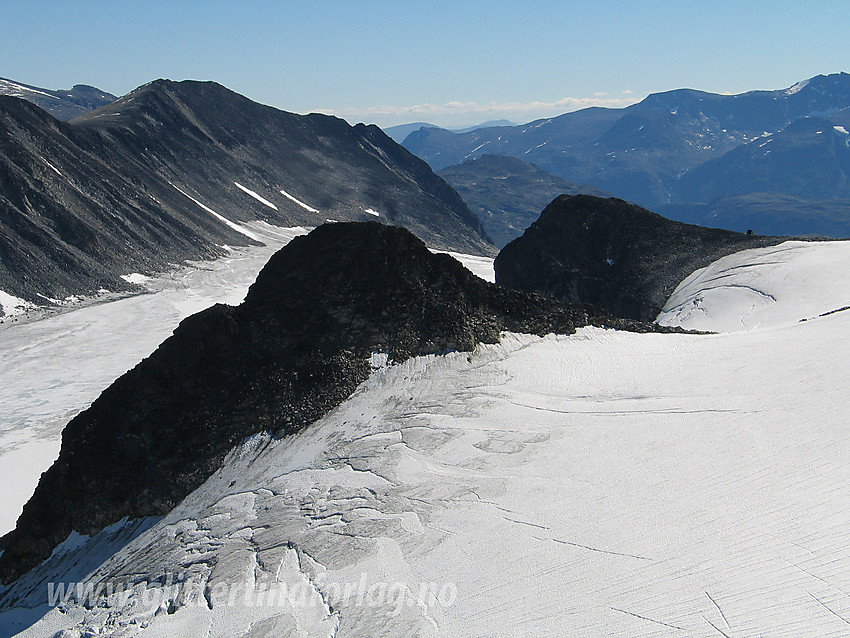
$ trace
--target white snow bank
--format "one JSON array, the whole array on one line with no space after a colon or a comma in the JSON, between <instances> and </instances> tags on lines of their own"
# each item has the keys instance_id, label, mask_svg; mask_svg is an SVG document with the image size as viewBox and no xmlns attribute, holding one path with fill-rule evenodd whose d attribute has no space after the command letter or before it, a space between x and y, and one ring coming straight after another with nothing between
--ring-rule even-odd
<instances>
[{"instance_id":1,"label":"white snow bank","mask_svg":"<svg viewBox=\"0 0 850 638\"><path fill-rule=\"evenodd\" d=\"M32 303L0 290L0 307L2 307L3 313L8 317L22 314L37 307L36 305Z\"/></svg>"},{"instance_id":2,"label":"white snow bank","mask_svg":"<svg viewBox=\"0 0 850 638\"><path fill-rule=\"evenodd\" d=\"M448 251L434 250L431 252L447 254L459 261L469 270L474 274L480 278L491 283L495 283L494 259L492 258Z\"/></svg>"},{"instance_id":3,"label":"white snow bank","mask_svg":"<svg viewBox=\"0 0 850 638\"><path fill-rule=\"evenodd\" d=\"M258 236L243 226L235 223L216 212L187 193L175 185L171 184L174 188L191 200L201 208L221 221L234 230L256 241L260 241Z\"/></svg>"},{"instance_id":4,"label":"white snow bank","mask_svg":"<svg viewBox=\"0 0 850 638\"><path fill-rule=\"evenodd\" d=\"M810 80L805 80L799 82L795 84L790 88L786 89L785 94L788 95L792 95L797 93L807 86Z\"/></svg>"},{"instance_id":5,"label":"white snow bank","mask_svg":"<svg viewBox=\"0 0 850 638\"><path fill-rule=\"evenodd\" d=\"M129 274L121 275L121 278L129 283L141 285L150 280L150 277L139 273L131 273Z\"/></svg>"},{"instance_id":6,"label":"white snow bank","mask_svg":"<svg viewBox=\"0 0 850 638\"><path fill-rule=\"evenodd\" d=\"M380 217L380 213L377 211L371 208L365 208L364 211L365 212L371 215L378 217Z\"/></svg>"},{"instance_id":7,"label":"white snow bank","mask_svg":"<svg viewBox=\"0 0 850 638\"><path fill-rule=\"evenodd\" d=\"M263 204L272 209L277 211L278 210L277 206L268 200L264 198L254 191L249 189L237 182L233 183L241 190Z\"/></svg>"},{"instance_id":8,"label":"white snow bank","mask_svg":"<svg viewBox=\"0 0 850 638\"><path fill-rule=\"evenodd\" d=\"M41 158L49 168L53 170L57 175L62 176L61 172L54 166L44 158Z\"/></svg>"},{"instance_id":9,"label":"white snow bank","mask_svg":"<svg viewBox=\"0 0 850 638\"><path fill-rule=\"evenodd\" d=\"M692 274L677 287L656 320L659 324L706 331L729 332L794 323L850 306L850 279L845 273L850 272L850 242L809 242L789 241L774 247L746 250L727 256Z\"/></svg>"},{"instance_id":10,"label":"white snow bank","mask_svg":"<svg viewBox=\"0 0 850 638\"><path fill-rule=\"evenodd\" d=\"M293 196L284 190L280 188L280 193L290 200L306 210L310 212L318 214L319 211Z\"/></svg>"},{"instance_id":11,"label":"white snow bank","mask_svg":"<svg viewBox=\"0 0 850 638\"><path fill-rule=\"evenodd\" d=\"M30 87L25 86L5 80L0 80L0 91L8 91L8 95L15 97L24 97L28 94L34 94L43 96L58 100L58 97Z\"/></svg>"}]
</instances>

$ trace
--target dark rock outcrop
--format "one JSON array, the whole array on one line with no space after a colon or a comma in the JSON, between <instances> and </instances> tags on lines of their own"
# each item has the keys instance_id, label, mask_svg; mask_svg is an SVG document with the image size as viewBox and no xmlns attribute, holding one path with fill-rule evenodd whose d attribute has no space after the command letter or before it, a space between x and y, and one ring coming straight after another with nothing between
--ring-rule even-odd
<instances>
[{"instance_id":1,"label":"dark rock outcrop","mask_svg":"<svg viewBox=\"0 0 850 638\"><path fill-rule=\"evenodd\" d=\"M4 553L0 559L0 579L8 584L44 559L70 532L93 533L122 518L165 514L214 472L231 449L245 437L263 430L283 435L303 428L346 399L370 372L371 353L386 352L396 363L414 355L471 349L480 342L495 342L502 330L542 334L552 332L568 333L589 322L641 330L656 330L653 326L588 317L588 308L567 306L535 295L504 289L479 279L450 256L432 253L409 230L372 223L328 224L292 241L272 257L239 307L217 305L184 320L171 336L148 358L120 378L64 429L60 457L42 477L38 488L19 519L16 530L3 540Z\"/></svg>"},{"instance_id":2,"label":"dark rock outcrop","mask_svg":"<svg viewBox=\"0 0 850 638\"><path fill-rule=\"evenodd\" d=\"M654 320L673 290L685 277L725 255L742 250L776 244L785 239L745 234L690 225L672 221L639 207L615 198L603 199L587 195L560 196L544 210L540 217L523 235L506 246L495 259L496 282L510 288L547 295L564 302L592 304L616 316L646 321Z\"/></svg>"}]
</instances>

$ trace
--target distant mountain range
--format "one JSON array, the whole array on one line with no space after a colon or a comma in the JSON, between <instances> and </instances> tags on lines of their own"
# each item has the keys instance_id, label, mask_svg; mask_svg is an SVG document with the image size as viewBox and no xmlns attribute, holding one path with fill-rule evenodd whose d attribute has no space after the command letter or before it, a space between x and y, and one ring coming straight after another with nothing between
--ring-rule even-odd
<instances>
[{"instance_id":1,"label":"distant mountain range","mask_svg":"<svg viewBox=\"0 0 850 638\"><path fill-rule=\"evenodd\" d=\"M60 122L36 105L15 97L0 96L0 290L34 302L105 289L120 290L131 287L120 275L162 269L186 259L210 258L227 253L224 245L247 245L257 238L243 223L259 219L281 226L316 226L330 221L377 220L407 227L434 248L479 254L496 253L481 225L454 190L432 172L428 165L391 140L377 126L350 126L340 119L323 115L296 115L258 104L215 83L156 80L97 110L90 111L68 123Z\"/></svg>"},{"instance_id":2,"label":"distant mountain range","mask_svg":"<svg viewBox=\"0 0 850 638\"><path fill-rule=\"evenodd\" d=\"M409 134L422 128L441 128L436 125L424 122L417 122L383 128L385 133L400 144ZM471 127L446 129L456 133L465 133L482 128L497 126L514 126L515 124L508 120L491 120Z\"/></svg>"},{"instance_id":3,"label":"distant mountain range","mask_svg":"<svg viewBox=\"0 0 850 638\"><path fill-rule=\"evenodd\" d=\"M651 95L639 103L623 109L591 108L522 125L490 127L458 134L443 129L421 128L409 134L403 145L438 170L492 153L517 157L571 182L587 184L643 206L691 221L720 219L767 234L791 234L808 228L809 207L819 211L817 220L807 232L843 236L848 234L847 202L850 198L850 75L843 73L815 77L780 91L754 91L738 95L722 95L684 89ZM724 216L706 216L706 208L723 208ZM767 216L766 206L775 201L784 203ZM789 208L790 197L798 202Z\"/></svg>"},{"instance_id":4,"label":"distant mountain range","mask_svg":"<svg viewBox=\"0 0 850 638\"><path fill-rule=\"evenodd\" d=\"M559 195L588 194L605 198L607 194L591 186L569 182L513 157L488 154L442 170L437 173L455 188L472 210L479 216L486 231L498 248L503 248L507 243L521 235L540 216L540 212Z\"/></svg>"},{"instance_id":5,"label":"distant mountain range","mask_svg":"<svg viewBox=\"0 0 850 638\"><path fill-rule=\"evenodd\" d=\"M37 105L48 112L59 120L67 121L84 113L110 103L116 100L116 96L91 86L85 85L75 85L71 90L54 90L31 86L6 79L0 77L0 94L24 99Z\"/></svg>"}]
</instances>

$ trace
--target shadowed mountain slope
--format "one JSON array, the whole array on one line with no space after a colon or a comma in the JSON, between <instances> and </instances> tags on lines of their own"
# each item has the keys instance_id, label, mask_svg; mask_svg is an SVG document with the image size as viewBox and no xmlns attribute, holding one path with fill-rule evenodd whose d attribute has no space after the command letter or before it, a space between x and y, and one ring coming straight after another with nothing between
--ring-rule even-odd
<instances>
[{"instance_id":1,"label":"shadowed mountain slope","mask_svg":"<svg viewBox=\"0 0 850 638\"><path fill-rule=\"evenodd\" d=\"M281 226L315 226L330 220L376 220L409 228L432 247L474 254L495 253L479 222L456 193L426 165L373 126L351 126L339 119L322 115L295 115L253 102L214 83L156 81L70 123L59 122L27 101L0 96L0 290L34 301L41 295L60 299L70 294L128 288L119 275L168 268L171 263L226 254L222 246L251 244L255 236L242 222L261 220Z\"/></svg>"},{"instance_id":2,"label":"shadowed mountain slope","mask_svg":"<svg viewBox=\"0 0 850 638\"><path fill-rule=\"evenodd\" d=\"M756 236L674 222L649 211L615 198L605 199L584 195L558 197L544 210L539 219L523 235L506 246L495 260L496 282L503 286L550 296L565 302L593 304L614 315L649 321L653 321L677 285L691 273L730 253L780 243L782 238Z\"/></svg>"},{"instance_id":3,"label":"shadowed mountain slope","mask_svg":"<svg viewBox=\"0 0 850 638\"><path fill-rule=\"evenodd\" d=\"M603 197L608 195L593 187L569 182L513 157L497 155L485 155L442 170L437 173L457 190L469 207L479 216L486 231L498 248L502 248L510 241L520 236L539 216L541 210L556 197L562 194L589 194Z\"/></svg>"}]
</instances>

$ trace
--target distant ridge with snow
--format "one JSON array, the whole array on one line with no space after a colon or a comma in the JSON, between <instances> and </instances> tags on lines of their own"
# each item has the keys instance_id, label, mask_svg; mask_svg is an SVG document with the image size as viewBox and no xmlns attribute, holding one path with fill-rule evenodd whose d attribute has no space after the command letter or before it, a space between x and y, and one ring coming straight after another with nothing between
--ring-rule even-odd
<instances>
[{"instance_id":1,"label":"distant ridge with snow","mask_svg":"<svg viewBox=\"0 0 850 638\"><path fill-rule=\"evenodd\" d=\"M820 75L776 91L752 91L736 95L722 95L687 88L648 95L643 101L623 109L590 108L520 125L487 127L464 133L425 127L411 133L402 143L438 171L490 154L516 157L569 182L585 184L679 221L743 232L749 229L763 235L805 235L850 237L850 142L842 130L850 130L850 73Z\"/></svg>"},{"instance_id":2,"label":"distant ridge with snow","mask_svg":"<svg viewBox=\"0 0 850 638\"><path fill-rule=\"evenodd\" d=\"M35 104L42 108L58 119L66 121L112 102L117 99L114 95L88 85L75 85L71 90L54 90L35 87L0 77L0 95L4 95L22 98Z\"/></svg>"}]
</instances>

